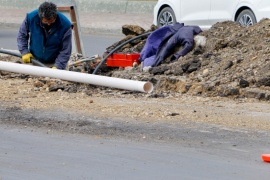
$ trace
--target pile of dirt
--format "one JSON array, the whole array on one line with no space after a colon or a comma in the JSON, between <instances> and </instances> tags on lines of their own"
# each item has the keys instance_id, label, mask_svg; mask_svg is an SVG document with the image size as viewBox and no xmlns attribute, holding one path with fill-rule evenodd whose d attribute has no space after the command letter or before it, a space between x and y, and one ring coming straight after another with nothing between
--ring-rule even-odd
<instances>
[{"instance_id":1,"label":"pile of dirt","mask_svg":"<svg viewBox=\"0 0 270 180\"><path fill-rule=\"evenodd\" d=\"M211 29L202 32L198 35L206 38L206 43L203 45L195 46L193 50L185 56L172 63L168 60L164 60L160 66L150 68L149 71L144 72L140 66L125 68L106 68L105 63L97 73L103 75L135 80L148 81L152 82L155 87L152 96L158 97L170 94L187 94L199 96L215 97L219 96L223 97L238 98L256 98L262 100L270 100L270 49L269 45L270 39L270 19L264 19L255 25L250 27L240 27L237 23L229 21L215 24ZM79 92L85 89L85 86L77 83L68 83L60 81L48 82L42 78L38 78L34 83L35 88L47 88L51 91L56 91L59 89L69 92ZM127 37L107 48L107 53L124 42L134 37L156 29L153 25L148 31L136 26L124 25L123 32ZM147 36L128 43L117 51L119 52L140 52L146 42ZM89 65L85 63L75 70L90 73L94 70L88 69ZM17 76L12 73L0 71L2 77L7 78ZM1 60L14 61L21 61L16 57L1 57ZM30 78L26 75L16 75L25 78ZM93 86L88 86L89 91L93 91Z\"/></svg>"},{"instance_id":2,"label":"pile of dirt","mask_svg":"<svg viewBox=\"0 0 270 180\"><path fill-rule=\"evenodd\" d=\"M270 50L269 46L270 38L270 19L264 19L255 25L250 27L242 27L237 23L230 21L215 24L212 28L198 35L206 37L206 44L203 46L195 46L193 50L187 55L179 58L177 62L170 63L169 60L165 60L160 66L151 68L148 72L138 72L138 69L119 71L113 73L113 76L125 78L144 80L148 80L154 83L156 88L155 93L170 92L175 92L214 97L219 96L237 98L255 98L263 100L270 100ZM129 71L128 73L124 71Z\"/></svg>"}]
</instances>

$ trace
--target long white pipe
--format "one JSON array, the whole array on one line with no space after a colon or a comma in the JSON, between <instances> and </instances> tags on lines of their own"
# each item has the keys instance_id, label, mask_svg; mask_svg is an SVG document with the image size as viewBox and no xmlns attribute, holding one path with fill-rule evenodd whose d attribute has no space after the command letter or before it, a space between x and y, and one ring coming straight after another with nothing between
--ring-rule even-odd
<instances>
[{"instance_id":1,"label":"long white pipe","mask_svg":"<svg viewBox=\"0 0 270 180\"><path fill-rule=\"evenodd\" d=\"M63 70L58 70L54 69L35 66L23 64L14 63L10 62L0 61L0 70L12 72L32 75L37 76L41 76L55 78L70 81L90 84L109 87L128 90L135 91L145 92L149 93L153 91L153 84L149 82L145 82L125 79L110 77L103 76L90 74L76 72Z\"/></svg>"}]
</instances>

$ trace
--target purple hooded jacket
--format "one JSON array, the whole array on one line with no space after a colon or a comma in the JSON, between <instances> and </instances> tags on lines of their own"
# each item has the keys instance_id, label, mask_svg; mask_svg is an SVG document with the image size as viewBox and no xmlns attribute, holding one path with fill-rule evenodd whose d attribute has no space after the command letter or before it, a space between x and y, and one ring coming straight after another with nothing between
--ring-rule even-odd
<instances>
[{"instance_id":1,"label":"purple hooded jacket","mask_svg":"<svg viewBox=\"0 0 270 180\"><path fill-rule=\"evenodd\" d=\"M150 35L147 39L146 43L143 49L140 54L140 61L143 62L143 66L153 66L151 67L157 66L164 60L172 54L174 53L175 47L180 45L184 47L178 52L173 55L171 60L175 60L182 56L186 55L188 53L192 50L194 43L194 35L198 35L202 31L199 26L186 26L185 27L183 23L176 23L175 25L171 26L165 26L160 28L156 30L152 33Z\"/></svg>"}]
</instances>

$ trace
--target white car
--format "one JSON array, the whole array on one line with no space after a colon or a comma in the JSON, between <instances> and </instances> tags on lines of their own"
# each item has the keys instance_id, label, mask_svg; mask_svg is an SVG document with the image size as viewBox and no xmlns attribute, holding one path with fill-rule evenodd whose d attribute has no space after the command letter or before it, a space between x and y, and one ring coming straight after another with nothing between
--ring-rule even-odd
<instances>
[{"instance_id":1,"label":"white car","mask_svg":"<svg viewBox=\"0 0 270 180\"><path fill-rule=\"evenodd\" d=\"M239 22L243 26L249 26L254 24L258 22L263 18L270 18L270 0L158 0L158 1L154 9L154 21L153 23L159 27L166 25L174 24L177 22L183 23L186 25L197 25L204 29L208 29L215 23L224 21L229 20Z\"/></svg>"}]
</instances>

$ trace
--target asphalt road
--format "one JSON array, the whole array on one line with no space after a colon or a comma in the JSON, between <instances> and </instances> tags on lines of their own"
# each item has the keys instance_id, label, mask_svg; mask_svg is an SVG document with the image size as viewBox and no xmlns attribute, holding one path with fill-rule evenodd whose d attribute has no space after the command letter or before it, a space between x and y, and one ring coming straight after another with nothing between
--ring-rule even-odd
<instances>
[{"instance_id":1,"label":"asphalt road","mask_svg":"<svg viewBox=\"0 0 270 180\"><path fill-rule=\"evenodd\" d=\"M107 46L108 47L114 43L122 39L125 36L116 36L102 35L94 34L96 35L86 34L82 34L83 47L84 47L85 52L86 56L90 56L98 54L99 54L101 57L106 50ZM17 36L18 30L16 29L1 29L0 32L0 48L17 50Z\"/></svg>"},{"instance_id":2,"label":"asphalt road","mask_svg":"<svg viewBox=\"0 0 270 180\"><path fill-rule=\"evenodd\" d=\"M147 180L151 179L160 180L164 179L168 180L183 179L218 179L222 180L233 179L243 179L247 180L260 179L269 179L270 175L269 166L259 161L255 162L248 159L236 158L227 154L215 154L209 150L183 147L178 144L156 143L146 143L130 141L125 141L117 139L102 139L98 137L91 137L38 130L34 130L27 128L6 127L0 126L0 133L1 140L0 153L0 176L4 180L29 179L27 180L58 179L116 179L120 180L133 179Z\"/></svg>"},{"instance_id":3,"label":"asphalt road","mask_svg":"<svg viewBox=\"0 0 270 180\"><path fill-rule=\"evenodd\" d=\"M270 176L269 165L261 160L261 154L269 151L269 133L262 131L255 132L251 131L235 130L212 125L195 124L191 127L185 127L182 123L147 123L135 121L126 123L108 118L103 120L73 112L48 111L19 109L4 105L8 102L0 102L0 135L1 139L0 148L0 177L13 180L22 179L126 179L153 179L157 180L166 179L208 179L230 179L234 180L243 179L251 180L259 178L263 180L267 180ZM60 129L53 128L56 124L60 124ZM75 126L77 122L76 131L69 128ZM67 127L64 122L69 123ZM68 132L64 127L70 129ZM82 126L78 125L86 123Z\"/></svg>"}]
</instances>

